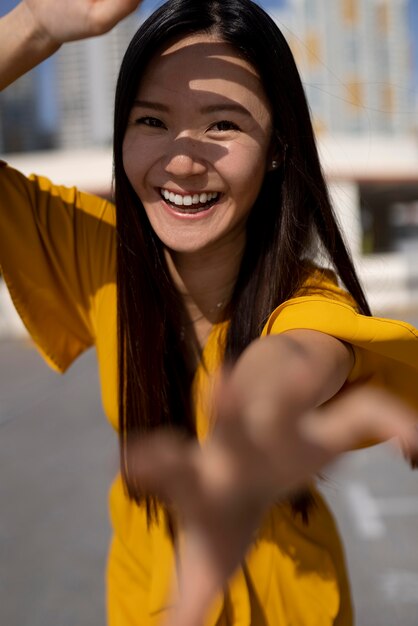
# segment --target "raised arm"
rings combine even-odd
[[[22,0],[17,7],[0,20],[0,90],[8,85],[58,50],[62,43],[99,35],[108,31],[137,7],[141,0]]]

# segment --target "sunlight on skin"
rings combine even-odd
[[[272,126],[270,107],[259,80],[252,67],[237,55],[230,46],[207,35],[195,35],[175,44],[151,62],[142,78],[124,141],[124,166],[129,179],[142,202],[153,229],[170,252],[176,264],[186,262],[184,255],[193,256],[193,264],[199,263],[199,255],[219,255],[226,246],[231,249],[230,255],[235,255],[236,249],[242,250],[246,219],[257,197],[271,160]],[[219,194],[219,198],[209,209],[196,213],[187,213],[166,203],[161,196],[161,188],[181,195],[212,192]]]

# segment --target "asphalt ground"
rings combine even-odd
[[[6,626],[103,626],[105,622],[104,595],[104,573],[108,540],[110,534],[107,509],[108,486],[117,468],[117,439],[111,427],[106,423],[100,404],[94,352],[83,357],[63,377],[52,372],[26,340],[1,340],[0,345],[0,578],[0,624]]]
[[[105,622],[104,573],[109,532],[107,505],[107,490],[118,464],[117,440],[101,409],[94,352],[86,354],[62,377],[50,371],[26,339],[1,339],[0,347],[0,624],[10,626],[103,626]],[[323,489],[334,510],[344,538],[354,594],[358,626],[418,626],[418,472],[412,472],[396,454],[384,445],[372,449],[348,454],[326,473]]]

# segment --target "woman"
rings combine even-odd
[[[122,478],[117,478],[111,490],[111,512],[114,531],[108,566],[108,613],[111,626],[156,624],[171,619],[173,624],[348,625],[352,623],[350,595],[338,533],[328,509],[308,479],[339,452],[369,440],[401,436],[406,455],[416,458],[417,442],[408,410],[378,395],[348,396],[316,409],[354,383],[390,381],[385,386],[416,404],[414,380],[418,353],[417,332],[405,323],[369,318],[369,309],[335,222],[320,168],[303,89],[290,51],[273,21],[249,0],[172,0],[155,12],[134,36],[122,64],[116,94],[114,157],[116,213],[110,203],[4,167],[1,172],[1,266],[18,309],[40,350],[62,372],[83,349],[96,344],[105,412],[120,433]],[[79,0],[68,8],[63,0],[25,0],[5,20],[1,67],[5,83],[55,50],[64,41],[104,31],[138,3]],[[333,273],[315,266],[319,253],[324,256],[346,288],[340,288]]]

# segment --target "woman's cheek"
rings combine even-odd
[[[241,151],[241,153],[236,155],[234,159],[235,178],[236,182],[240,187],[254,190],[254,187],[261,186],[263,180],[266,172],[266,160],[267,158],[265,152],[261,149],[259,145],[247,147]]]

